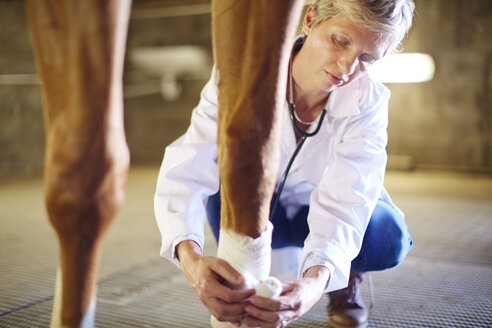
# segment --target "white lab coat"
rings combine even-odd
[[[324,265],[331,270],[331,278],[325,291],[340,289],[347,285],[351,262],[359,253],[366,228],[375,205],[380,197],[392,202],[383,188],[383,180],[387,158],[385,149],[387,141],[387,112],[390,93],[386,87],[372,80],[367,73],[354,82],[332,92],[326,105],[327,113],[317,136],[308,138],[293,164],[280,199],[281,204],[286,208],[288,218],[293,217],[300,206],[309,204],[308,222],[310,231],[303,248],[299,264],[298,277],[313,265]],[[162,237],[161,256],[166,257],[179,266],[175,253],[175,246],[180,242],[187,239],[193,240],[204,249],[204,226],[206,222],[206,202],[209,196],[215,194],[219,188],[219,179],[217,161],[217,90],[212,72],[212,77],[202,90],[200,102],[193,112],[190,126],[186,133],[167,147],[158,179],[155,197],[155,214]],[[282,115],[281,161],[278,180],[281,176],[296,146],[295,136],[286,102]]]

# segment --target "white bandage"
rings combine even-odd
[[[226,261],[245,278],[246,282],[245,288],[254,288],[260,280],[264,280],[269,276],[271,261],[271,241],[273,226],[268,220],[267,228],[258,238],[254,239],[251,237],[242,235],[230,230],[220,230],[217,254],[217,257]]]
[[[226,261],[246,279],[245,288],[258,288],[256,291],[260,296],[269,297],[266,295],[279,296],[282,288],[280,282],[275,278],[268,278],[270,270],[271,258],[271,241],[273,226],[269,220],[266,229],[258,238],[254,239],[248,236],[245,236],[229,230],[220,230],[218,246],[217,257]],[[220,322],[213,316],[211,316],[211,326],[214,328],[235,328],[236,326],[228,322]],[[249,327],[244,323],[240,326],[243,328]]]
[[[82,319],[81,326],[79,327],[84,328],[91,328],[95,327],[95,323],[96,305],[96,300],[95,296],[94,296],[86,313]]]
[[[266,279],[258,284],[255,288],[255,295],[267,298],[276,298],[281,295],[282,290],[282,286],[281,281],[276,278],[271,276]]]

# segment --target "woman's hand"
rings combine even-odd
[[[226,321],[231,322],[239,326],[242,319],[245,315],[246,300],[255,293],[255,289],[235,289],[243,287],[245,283],[244,278],[225,261],[215,257],[203,256],[200,247],[194,242],[190,240],[186,240],[177,245],[177,252],[185,276],[199,297],[201,301],[215,318],[220,321]]]
[[[308,269],[302,279],[285,282],[281,296],[276,299],[269,299],[257,296],[251,297],[248,304],[245,309],[247,314],[243,321],[250,326],[266,328],[275,328],[282,327],[282,322],[290,323],[302,316],[319,300],[322,295],[330,276],[329,271],[326,267],[320,266],[315,266]]]

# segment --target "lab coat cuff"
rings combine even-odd
[[[298,277],[302,277],[306,270],[315,265],[322,265],[326,267],[330,270],[330,278],[324,292],[328,292],[344,288],[347,286],[350,272],[351,260],[343,251],[339,246],[324,240],[307,241],[303,250],[299,264]]]
[[[329,291],[328,288],[330,284],[330,282],[333,276],[335,269],[334,265],[330,262],[322,257],[319,256],[314,253],[310,253],[307,257],[305,261],[301,271],[302,275],[303,276],[309,268],[316,266],[323,266],[327,268],[329,272],[329,278],[323,291],[323,293],[327,293]]]
[[[193,233],[189,233],[187,234],[181,235],[177,237],[172,241],[171,246],[168,250],[161,250],[161,256],[166,258],[176,265],[180,270],[181,268],[180,262],[177,256],[176,248],[178,244],[185,240],[191,240],[198,244],[203,253],[204,245],[204,237]]]

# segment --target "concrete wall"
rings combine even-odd
[[[174,5],[189,4],[188,8],[183,8],[185,12],[166,10],[160,15],[160,9],[167,9],[158,3],[172,4],[172,1],[137,1],[134,2],[133,18],[130,22],[127,46],[127,62],[125,70],[125,86],[127,93],[125,100],[125,119],[128,142],[131,152],[133,164],[157,164],[161,162],[164,152],[164,147],[184,133],[190,121],[191,111],[198,104],[201,89],[208,80],[212,64],[211,13],[203,13],[203,7],[210,11],[209,0],[198,0],[175,1]],[[159,88],[160,81],[158,76],[142,72],[129,59],[134,49],[145,47],[180,46],[191,45],[201,47],[206,51],[210,58],[210,69],[200,76],[182,76],[178,78],[178,82],[182,88],[182,95],[176,100],[164,100],[159,91],[151,93],[153,89]],[[149,94],[142,96],[131,96],[130,91],[141,86],[148,86]],[[170,14],[178,17],[161,17]],[[153,15],[157,18],[141,18]],[[178,16],[187,13],[192,16]],[[157,2],[157,7],[153,8]]]
[[[391,167],[410,166],[492,171],[491,93],[492,29],[492,2],[488,0],[415,0],[418,13],[413,30],[404,45],[405,51],[430,53],[436,61],[436,75],[432,81],[419,84],[389,84],[392,94],[390,105],[389,150]],[[0,180],[40,175],[43,167],[44,136],[40,92],[35,80],[35,70],[22,1],[0,1]],[[125,75],[125,86],[128,93],[125,99],[125,118],[128,142],[131,150],[133,164],[159,164],[165,146],[185,131],[190,118],[191,111],[198,101],[200,89],[206,82],[206,78],[185,76],[180,79],[183,90],[181,97],[173,101],[165,101],[158,91],[160,82],[157,76],[142,72],[127,59]],[[134,0],[134,17],[129,24],[128,53],[139,47],[181,45],[191,44],[201,46],[211,55],[210,17],[201,6],[208,0],[166,1]],[[166,5],[178,6],[191,5],[186,16],[166,17],[159,10]],[[149,15],[148,7],[151,13],[161,17],[143,19],[142,15]],[[17,74],[15,81],[7,75]]]
[[[18,176],[27,176],[38,175],[41,171],[43,166],[44,136],[41,101],[39,87],[35,81],[35,68],[24,14],[22,1],[0,1],[0,179]],[[14,81],[6,76],[16,74]],[[22,76],[27,73],[31,75]]]
[[[416,164],[425,167],[439,167],[477,169],[492,168],[492,109],[491,104],[492,82],[492,1],[482,0],[416,0],[417,14],[413,28],[404,45],[404,52],[423,52],[432,55],[436,63],[436,73],[433,81],[416,84],[388,84],[391,90],[389,138],[388,153],[394,155],[403,155],[411,157]]]
[[[21,177],[38,176],[42,174],[44,157],[44,131],[40,88],[36,81],[34,60],[31,48],[24,9],[22,1],[10,1],[0,0],[0,181]],[[149,164],[154,165],[161,162],[165,146],[184,132],[189,122],[192,109],[198,103],[200,91],[209,75],[198,77],[183,76],[179,81],[182,87],[182,96],[174,101],[165,101],[159,92],[160,80],[157,75],[139,71],[130,61],[127,56],[124,80],[125,88],[130,96],[125,96],[125,126],[133,164]],[[169,0],[163,1],[135,0],[132,10],[135,16],[130,23],[127,45],[127,55],[134,49],[141,47],[173,46],[190,44],[203,47],[211,57],[212,51],[210,21],[210,14],[203,13],[203,4],[209,7],[209,0]],[[172,11],[167,10],[160,16],[160,11],[164,5],[179,9]],[[192,16],[182,16],[181,5],[192,5],[183,12]],[[177,17],[161,17],[168,12],[174,13]],[[144,95],[135,96],[135,87],[137,92]],[[140,18],[149,15],[157,18]]]

